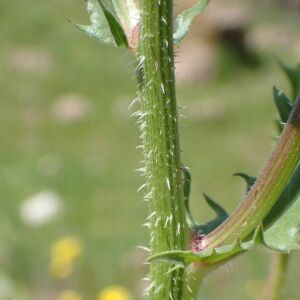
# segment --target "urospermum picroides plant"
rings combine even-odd
[[[136,61],[136,75],[138,86],[138,99],[141,109],[135,113],[141,132],[142,148],[144,155],[144,164],[140,171],[145,174],[144,197],[149,206],[149,216],[147,220],[150,230],[150,265],[148,294],[150,299],[161,300],[181,300],[196,299],[202,278],[213,268],[258,245],[263,245],[276,251],[277,269],[271,274],[265,299],[279,299],[283,275],[289,252],[300,248],[300,192],[300,97],[296,100],[300,87],[300,66],[293,68],[281,64],[292,85],[292,97],[288,98],[281,90],[274,88],[273,93],[276,106],[279,112],[280,118],[276,123],[280,134],[274,149],[257,178],[241,173],[236,174],[246,179],[247,193],[243,201],[229,216],[221,206],[205,195],[208,204],[216,213],[216,218],[205,224],[199,224],[193,220],[189,207],[191,177],[188,170],[181,162],[174,71],[174,45],[179,45],[187,33],[194,18],[206,8],[210,0],[200,0],[177,16],[173,16],[173,0],[86,0],[87,9],[91,21],[91,25],[75,25],[81,30],[101,42],[120,47],[127,47]]]

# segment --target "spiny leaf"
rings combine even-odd
[[[115,43],[116,43],[117,47],[119,47],[123,46],[128,47],[128,43],[127,38],[119,22],[115,17],[106,7],[101,0],[98,0],[99,3],[103,11],[107,21],[112,35],[113,35]]]
[[[300,164],[299,164],[289,183],[278,199],[270,212],[263,221],[266,227],[264,231],[262,226],[257,227],[251,240],[247,241],[242,241],[237,240],[232,244],[219,247],[213,249],[204,247],[205,240],[201,234],[195,236],[200,240],[196,240],[201,246],[199,252],[187,251],[182,251],[178,250],[161,253],[154,256],[150,257],[149,261],[164,261],[174,263],[179,267],[186,266],[192,263],[199,263],[207,267],[211,265],[221,263],[239,254],[249,250],[257,245],[262,244],[269,248],[279,252],[289,253],[293,250],[300,250]],[[286,95],[274,87],[273,92],[275,103],[278,109],[282,123],[286,123],[292,110],[292,105]],[[299,93],[295,88],[295,77],[299,78],[299,88],[300,86],[300,66],[299,69],[299,74],[292,73],[296,70],[288,67],[284,66],[291,82],[295,93]],[[253,185],[257,178],[255,178],[243,173],[234,174],[242,177],[247,181],[248,190]],[[200,228],[206,225],[199,225]],[[208,201],[209,204],[214,202]],[[206,199],[209,198],[205,195]]]
[[[280,116],[281,121],[282,123],[286,123],[292,110],[293,106],[290,101],[289,98],[285,95],[283,91],[279,90],[275,87],[273,87],[273,98]]]
[[[300,165],[298,165],[291,179],[271,210],[268,214],[263,221],[264,228],[269,228],[273,223],[278,221],[279,217],[280,219],[286,211],[297,200],[297,196],[300,190]],[[293,108],[293,105],[287,96],[280,90],[275,87],[273,89],[273,98],[281,118],[281,122],[277,121],[276,124],[278,127],[280,133],[283,129],[283,123],[286,123]],[[288,67],[281,62],[279,62],[282,67],[286,73],[290,72],[289,70],[297,69],[297,67],[295,68]],[[300,77],[300,71],[298,75]],[[291,82],[293,81],[291,78]]]
[[[188,32],[193,21],[196,17],[198,15],[203,12],[208,5],[210,1],[211,0],[199,0],[201,1],[197,1],[197,3],[191,7],[187,9],[177,16],[175,22],[175,32],[173,36],[174,42],[175,44],[179,44],[181,42]]]
[[[294,102],[297,96],[300,91],[300,63],[298,64],[294,67],[289,66],[285,64],[281,61],[278,62],[285,73],[290,82],[292,89],[292,98]]]
[[[264,243],[264,239],[263,235],[262,226],[258,226],[251,240],[246,242],[241,242],[238,240],[230,245],[223,246],[213,249],[205,249],[199,252],[187,251],[182,251],[178,250],[165,252],[152,256],[148,259],[150,262],[161,261],[178,264],[176,265],[186,266],[192,263],[201,263],[205,266],[208,267],[215,264],[227,261],[229,259],[235,256],[251,249],[256,246]]]
[[[294,232],[297,225],[300,220],[300,204],[297,202],[300,202],[299,196],[300,188],[300,164],[295,171],[289,183],[279,197],[275,204],[267,215],[263,221],[264,235],[265,245],[272,249],[279,251],[284,251],[288,252],[292,250],[297,249],[297,238],[299,237],[289,234]]]
[[[180,251],[180,250],[164,252],[150,257],[148,261],[162,261],[172,263],[181,266],[186,266],[192,263],[200,263],[204,266],[208,267],[212,265],[225,262],[235,256],[251,249],[258,245],[264,245],[269,248],[278,252],[289,253],[293,250],[300,250],[300,195],[299,194],[294,202],[288,208],[277,220],[274,224],[264,231],[262,226],[258,226],[255,231],[251,240],[242,242],[237,239],[233,244],[219,247],[212,249],[205,249],[199,252],[187,251]]]
[[[235,173],[234,176],[238,176],[243,178],[246,181],[247,187],[246,191],[248,192],[254,184],[256,180],[256,177],[253,177],[248,175],[244,173]]]
[[[87,11],[90,17],[91,25],[87,25],[75,24],[76,27],[87,34],[89,36],[96,39],[101,42],[108,44],[114,44],[114,39],[111,32],[105,16],[103,11],[97,0],[86,0],[86,5]]]

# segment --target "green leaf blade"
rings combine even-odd
[[[97,0],[87,0],[86,3],[86,8],[90,18],[91,25],[87,25],[75,24],[77,28],[85,33],[90,37],[94,38],[100,42],[107,44],[112,44],[114,43],[114,39],[112,35],[105,16],[103,11]]]
[[[245,180],[247,185],[246,192],[250,192],[249,191],[254,184],[257,178],[249,175],[248,174],[239,172],[239,173],[232,174],[235,176],[238,176],[244,179]]]
[[[183,266],[187,266],[193,263],[201,263],[203,268],[207,268],[213,265],[223,263],[227,261],[231,258],[237,255],[252,249],[256,246],[265,243],[264,240],[262,226],[258,226],[255,231],[251,240],[246,242],[241,242],[238,240],[232,244],[219,247],[212,249],[205,249],[201,251],[197,252],[189,251],[183,251],[179,250],[162,252],[156,255],[151,256],[147,261],[154,262],[164,262]]]
[[[268,214],[263,221],[264,228],[268,228],[281,217],[290,206],[296,201],[297,201],[297,196],[300,191],[300,165],[298,165],[289,183],[284,190],[269,213]],[[300,210],[299,213],[300,215]]]
[[[114,39],[114,41],[117,47],[120,47],[125,46],[127,49],[128,47],[128,43],[126,35],[124,32],[122,27],[119,22],[116,18],[106,7],[102,2],[103,1],[99,0],[98,1],[102,9],[107,21],[109,28]]]
[[[224,208],[211,198],[208,195],[204,194],[203,194],[208,205],[213,209],[217,216],[217,217],[224,218],[226,219],[228,216],[228,214]]]
[[[128,48],[127,38],[119,22],[116,18],[102,2],[101,0],[86,0],[86,5],[87,11],[89,15],[91,24],[90,25],[74,24],[78,29],[86,34],[90,37],[95,39],[102,43],[107,44],[114,45],[118,47],[124,46]]]
[[[210,221],[204,224],[202,224],[195,226],[196,231],[200,232],[203,234],[207,234],[211,232],[215,229],[221,224],[228,218],[228,214],[224,208],[211,198],[205,194],[203,194],[204,197],[207,203],[213,210],[216,214],[216,217]]]
[[[211,0],[201,0],[196,2],[196,4],[189,8],[184,11],[176,17],[175,24],[175,31],[173,36],[174,42],[175,44],[179,44],[184,38],[188,32],[190,28],[192,23],[197,16],[205,10],[208,5],[210,1]]]
[[[294,67],[289,66],[280,61],[279,62],[279,63],[282,69],[285,73],[291,85],[292,89],[292,97],[293,101],[295,101],[298,94],[299,94],[300,90],[300,63],[299,63]]]
[[[290,102],[289,98],[284,94],[284,92],[274,87],[273,90],[273,98],[278,111],[280,116],[281,122],[286,123],[292,110],[293,106]]]
[[[281,217],[267,230],[264,234],[265,241],[268,247],[272,249],[280,252],[289,253],[293,250],[300,250],[300,195],[298,195],[297,199]]]

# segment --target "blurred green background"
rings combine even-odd
[[[135,170],[141,166],[142,154],[136,147],[140,144],[136,120],[129,117],[139,106],[127,109],[136,95],[133,58],[124,50],[112,49],[86,37],[75,29],[68,19],[80,23],[89,23],[82,0],[16,1],[0,1],[0,106],[0,300],[40,300],[57,299],[63,290],[76,290],[84,300],[97,299],[98,292],[110,285],[123,286],[133,295],[133,299],[139,299],[145,284],[141,279],[148,270],[143,263],[147,255],[138,245],[147,246],[148,231],[141,226],[147,216],[147,208],[140,193],[135,192],[144,181]],[[198,221],[206,221],[213,216],[204,203],[201,192],[206,192],[230,211],[241,201],[246,184],[231,174],[241,171],[255,175],[263,164],[273,146],[275,130],[273,121],[276,115],[272,99],[272,86],[275,85],[289,92],[289,87],[276,62],[277,56],[289,64],[298,63],[300,54],[300,39],[299,2],[290,0],[283,5],[278,1],[222,1],[216,7],[212,5],[198,22],[178,52],[178,99],[181,113],[180,128],[183,161],[191,168],[193,178],[192,193],[192,208]],[[268,269],[269,251],[258,249],[211,273],[205,281],[201,299],[255,299],[259,293]],[[72,262],[72,270],[61,277],[51,270],[51,248],[66,237],[72,237],[80,244],[79,251]],[[285,293],[287,300],[300,299],[299,279],[299,254],[292,255]],[[245,40],[234,37],[232,42],[227,32],[241,32]],[[249,53],[241,58],[237,43],[243,44]],[[179,9],[187,5],[189,1],[178,1]],[[218,22],[212,17],[216,11]],[[227,6],[226,15],[220,22]],[[229,20],[237,20],[234,25]]]

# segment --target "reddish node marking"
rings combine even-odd
[[[191,250],[194,252],[199,252],[205,248],[206,247],[206,243],[204,238],[205,236],[205,234],[201,234],[198,233],[194,234],[192,239],[191,246]]]

